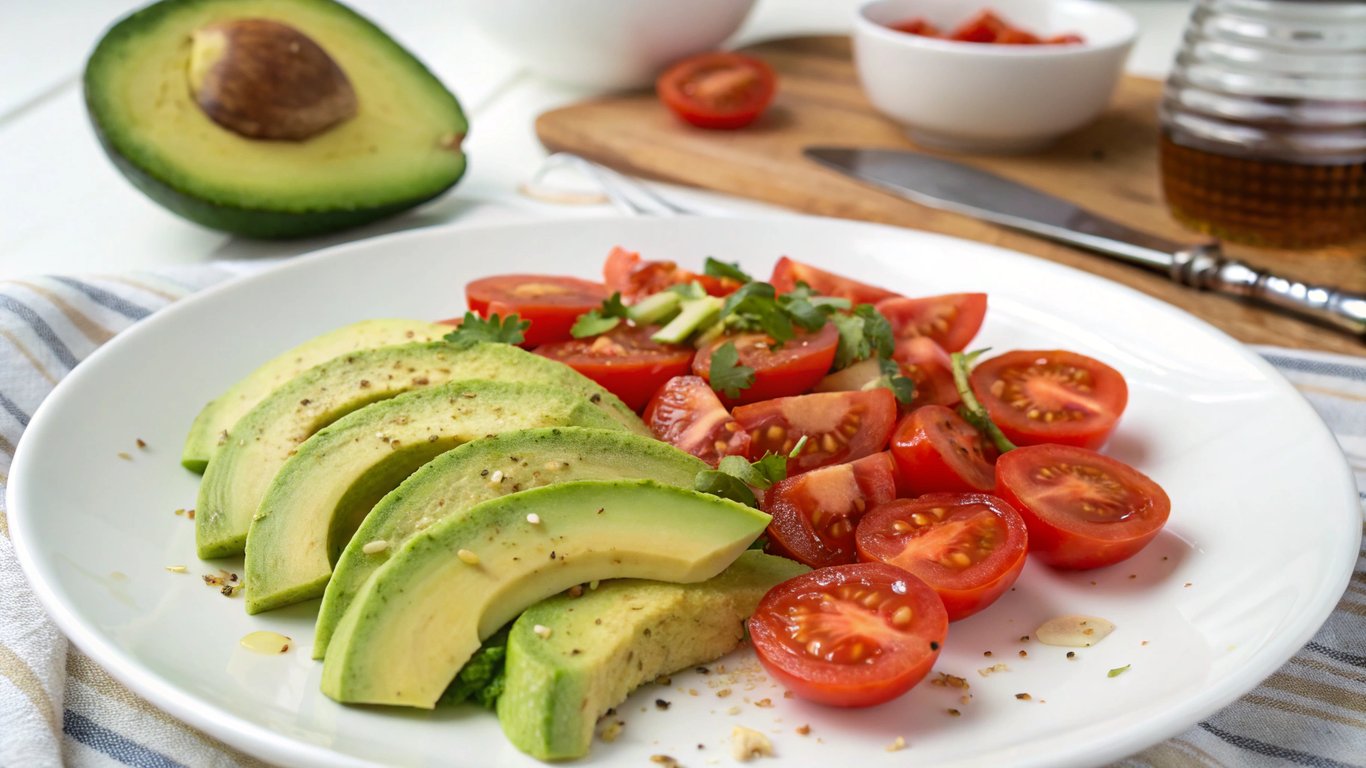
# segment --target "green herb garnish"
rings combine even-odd
[[[912,380],[901,374],[901,367],[893,360],[878,356],[877,361],[882,374],[883,384],[892,391],[898,402],[904,405],[910,405],[915,398],[915,385]]]
[[[753,385],[755,374],[754,368],[740,364],[738,351],[733,341],[728,341],[715,349],[710,358],[709,378],[712,389],[732,399],[738,398],[741,392]]]
[[[743,283],[753,282],[753,278],[739,268],[738,263],[731,263],[720,261],[711,257],[706,257],[704,264],[704,275],[730,279]]]
[[[756,508],[760,506],[753,490],[765,490],[787,478],[787,463],[790,458],[795,458],[805,446],[808,437],[804,436],[798,440],[791,452],[786,455],[768,452],[759,460],[752,463],[739,456],[725,456],[719,462],[717,468],[700,471],[694,480],[694,490],[732,500]]]
[[[604,300],[600,307],[578,317],[571,329],[571,335],[575,338],[584,338],[603,334],[617,327],[622,320],[630,318],[630,309],[623,304],[620,292],[614,292],[608,299]]]
[[[1131,664],[1127,664],[1123,666],[1111,669],[1107,672],[1107,677],[1112,678],[1116,677],[1126,672],[1131,668]]]
[[[522,343],[525,338],[524,332],[530,326],[530,322],[523,320],[516,314],[511,314],[504,318],[495,313],[486,320],[471,312],[466,312],[459,326],[454,330],[443,337],[445,341],[464,347],[483,342],[500,343],[515,345]]]
[[[951,354],[952,369],[955,385],[962,402],[959,408],[959,414],[967,421],[988,437],[1000,452],[1004,453],[1017,447],[1001,431],[991,419],[985,408],[976,397],[969,383],[969,372],[976,360],[990,348],[985,348],[968,353],[955,352]]]
[[[488,710],[494,709],[497,699],[505,688],[505,660],[510,623],[488,638],[465,664],[457,675],[440,697],[438,704],[443,706],[471,700]]]

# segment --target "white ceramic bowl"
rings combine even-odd
[[[1032,150],[1090,122],[1103,112],[1121,75],[1126,57],[1138,28],[1132,16],[1111,5],[1090,0],[992,0],[981,5],[960,0],[874,0],[856,10],[853,35],[856,66],[866,94],[877,109],[906,126],[912,139],[923,145],[961,151],[1014,152]],[[956,42],[903,33],[887,25],[919,17],[950,30],[987,7],[1013,24],[1043,36],[1074,32],[1082,36],[1085,43],[1062,45],[1006,45]]]
[[[685,56],[716,48],[739,28],[756,0],[505,0],[467,0],[461,4],[461,15],[477,24],[483,33],[537,74],[559,82],[603,89],[620,89],[649,85],[665,66]]]

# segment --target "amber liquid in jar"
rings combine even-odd
[[[1346,243],[1366,233],[1366,161],[1353,164],[1305,164],[1276,160],[1219,154],[1176,140],[1168,129],[1160,136],[1160,158],[1164,196],[1173,215],[1186,226],[1231,241],[1271,247],[1304,248]]]

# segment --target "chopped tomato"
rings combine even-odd
[[[937,405],[928,405],[917,409],[902,419],[892,438],[891,450],[899,468],[905,495],[916,496],[928,493],[986,491],[993,489],[995,477],[992,461],[994,452],[979,432],[951,409]]]
[[[656,83],[657,94],[667,107],[683,120],[698,127],[714,129],[737,129],[750,124],[760,116],[772,100],[776,90],[777,80],[773,70],[761,60],[735,53],[703,53],[685,59],[673,65],[660,76]]]
[[[738,354],[739,364],[755,369],[753,384],[740,393],[733,403],[750,403],[780,397],[796,395],[810,390],[823,378],[833,362],[839,339],[838,331],[830,323],[813,333],[798,332],[797,336],[776,349],[769,348],[772,341],[768,336],[758,333],[746,333],[720,338],[699,349],[692,363],[692,372],[710,381],[711,356],[717,348],[728,342],[734,342]]]
[[[896,344],[892,357],[899,364],[902,374],[914,383],[914,395],[908,407],[912,409],[925,405],[935,404],[952,407],[961,400],[953,378],[951,357],[933,340],[926,337],[904,339]]]
[[[724,455],[748,456],[751,437],[730,415],[705,380],[699,377],[686,375],[670,378],[648,403],[643,418],[657,439],[664,441],[715,466]]]
[[[579,316],[598,307],[610,295],[603,284],[571,277],[522,274],[508,274],[474,280],[465,286],[468,309],[484,317],[494,313],[504,316],[515,314],[531,323],[525,333],[525,347],[571,338],[570,330]]]
[[[658,327],[621,325],[600,336],[552,343],[535,348],[534,353],[565,363],[610,391],[632,409],[638,411],[645,407],[654,393],[669,379],[687,373],[693,353],[691,348],[659,344],[649,339]]]
[[[751,436],[751,456],[759,457],[769,452],[788,455],[804,435],[808,440],[800,455],[788,462],[789,474],[793,475],[825,466],[855,460],[883,450],[894,426],[897,404],[892,392],[884,387],[866,391],[821,393],[774,399],[735,408],[732,415]]]
[[[799,262],[784,256],[779,259],[775,265],[770,281],[779,294],[793,291],[799,282],[807,284],[818,295],[849,299],[853,304],[874,303],[901,295],[894,292],[858,281]]]
[[[883,703],[902,695],[920,681],[933,667],[947,634],[948,619],[942,602],[924,582],[904,570],[881,563],[860,563],[813,570],[775,586],[765,594],[747,625],[758,658],[768,673],[801,698],[830,706],[859,707]]]
[[[1158,484],[1139,471],[1119,461],[1080,447],[1057,445],[1039,445],[1008,450],[997,462],[997,493],[1020,512],[1028,528],[1030,551],[1044,563],[1060,568],[1085,569],[1113,564],[1134,555],[1158,534],[1170,514],[1170,499]]]
[[[879,302],[876,307],[889,321],[898,340],[928,336],[948,352],[957,352],[965,348],[981,327],[987,308],[987,295],[983,293],[960,293],[917,298],[898,297]]]
[[[774,553],[794,559],[814,568],[855,562],[854,531],[865,511],[896,497],[894,465],[889,453],[884,451],[847,463],[820,468],[781,481],[768,490],[762,505],[762,510],[773,516],[767,532]]]
[[[709,295],[726,296],[738,289],[742,283],[736,280],[699,274],[680,268],[674,261],[657,261],[643,260],[639,253],[618,247],[613,248],[604,264],[604,274],[607,290],[621,293],[625,300],[632,301],[664,290],[674,285],[698,282]]]
[[[905,21],[890,24],[889,27],[897,31],[929,37],[942,37],[942,33],[940,29],[932,23],[925,19],[916,17]]]
[[[970,381],[972,389],[998,427],[1013,442],[1020,445],[1055,443],[1095,449],[1103,445],[1115,428],[1127,404],[1127,384],[1119,372],[1107,365],[1084,355],[1061,350],[1043,351],[1023,350],[1009,352],[982,362],[971,372]]]
[[[864,516],[857,529],[856,542],[861,559],[884,562],[913,573],[934,589],[944,603],[950,621],[961,619],[980,611],[998,599],[1017,579],[1025,565],[1028,537],[1025,523],[1018,511],[1001,499],[987,494],[956,494],[936,493],[912,499],[900,499],[879,506]]]

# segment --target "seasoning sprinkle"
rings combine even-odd
[[[539,624],[533,625],[533,633],[544,639],[551,637],[552,632],[551,628]]]
[[[386,540],[373,540],[363,545],[362,552],[368,555],[377,554],[386,551],[389,547],[389,542]]]
[[[504,474],[502,470],[495,470],[490,477],[490,483],[497,484],[502,482],[504,478]]]
[[[536,513],[529,513],[526,517],[527,522],[532,525],[541,525],[541,520],[540,516]]]
[[[885,751],[890,752],[894,752],[902,750],[906,748],[906,742],[903,736],[897,736],[890,744],[885,747]]]
[[[166,565],[166,570],[173,573],[186,573],[188,570],[187,566],[181,565]]]
[[[463,562],[469,565],[477,565],[480,563],[480,559],[477,554],[470,550],[462,548],[457,553],[457,557]]]

